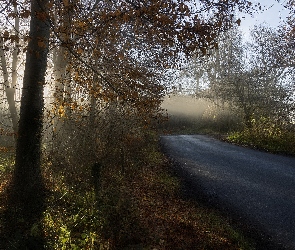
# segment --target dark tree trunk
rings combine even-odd
[[[42,183],[40,166],[41,162],[41,146],[42,136],[43,114],[44,103],[43,96],[43,89],[45,82],[45,74],[47,66],[48,42],[50,31],[49,26],[47,5],[48,7],[48,0],[31,0],[31,7],[30,39],[26,56],[26,61],[21,103],[19,126],[16,151],[15,176],[15,186],[18,190],[18,192],[23,199],[33,198]]]
[[[44,239],[41,229],[38,235],[32,235],[31,230],[34,225],[39,225],[45,206],[44,207],[45,190],[40,168],[41,162],[41,147],[44,103],[43,98],[43,88],[45,81],[45,74],[47,66],[48,42],[50,31],[49,26],[47,6],[48,6],[48,0],[31,0],[31,7],[30,38],[27,52],[21,104],[19,126],[17,140],[15,169],[13,182],[9,191],[7,210],[5,216],[4,232],[7,232],[5,236],[0,237],[1,249],[16,249],[20,250],[27,249],[44,249]]]

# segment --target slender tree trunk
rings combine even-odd
[[[3,41],[1,38],[0,43],[0,51],[1,63],[4,80],[4,84],[5,92],[8,104],[8,106],[12,122],[13,130],[15,134],[17,133],[18,121],[17,111],[16,108],[14,96],[15,96],[15,88],[14,88],[9,84],[9,80],[7,66],[6,60],[3,47]]]
[[[49,27],[47,7],[49,0],[31,0],[31,8],[30,39],[26,56],[26,62],[21,102],[19,128],[16,152],[15,177],[15,184],[21,198],[26,199],[33,199],[42,182],[40,166],[41,162],[41,144],[42,136],[43,114],[44,103],[43,96],[43,89],[45,81],[45,74],[47,66],[48,42],[50,32]]]
[[[12,123],[14,133],[17,134],[18,128],[18,115],[15,102],[15,92],[17,80],[17,75],[16,70],[18,58],[17,55],[18,51],[19,43],[18,39],[15,40],[15,45],[13,53],[12,68],[12,76],[11,85],[9,82],[6,59],[5,57],[3,45],[3,41],[1,38],[0,43],[0,52],[1,62],[4,79],[4,83],[6,96]],[[16,13],[15,22],[15,26],[14,28],[16,37],[18,37],[19,33],[19,20],[17,8],[17,4],[15,4],[14,9],[15,15]]]
[[[60,43],[59,47],[55,49],[54,60],[55,85],[55,94],[54,94],[57,104],[64,106],[65,117],[70,117],[70,111],[69,107],[63,104],[69,103],[71,99],[71,80],[70,57],[70,53],[67,47],[67,45],[71,39],[71,28],[72,12],[70,8],[69,9],[69,4],[71,4],[71,1],[64,1],[63,11],[59,13],[62,17],[58,24],[57,22],[55,26],[60,26],[59,30],[60,36]],[[61,10],[61,2],[56,4]]]
[[[18,115],[16,107],[15,98],[15,94],[17,82],[17,70],[16,72],[18,59],[19,41],[19,18],[18,14],[17,3],[15,3],[14,7],[14,11],[16,15],[15,20],[15,25],[14,30],[15,28],[15,34],[16,38],[15,43],[13,54],[12,66],[12,70],[11,89],[12,89],[11,94],[12,95],[11,97],[13,100],[13,105],[11,108],[11,115],[13,124],[13,128],[15,133],[16,134],[18,130]]]
[[[98,75],[94,73],[92,85],[93,89],[93,93],[90,94],[90,105],[91,103],[90,110],[90,123],[91,129],[95,130],[94,129],[95,125],[96,126],[95,122],[95,118],[97,114],[97,96],[96,98],[95,94],[97,90],[97,86],[99,86],[99,81],[100,79]],[[98,66],[98,62],[96,62],[96,69]]]

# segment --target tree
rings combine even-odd
[[[48,11],[49,5],[49,0],[31,0],[31,14],[29,40],[27,48],[25,70],[23,81],[19,124],[17,138],[15,164],[14,173],[9,193],[6,214],[5,232],[9,235],[3,236],[7,245],[2,247],[9,249],[13,246],[14,249],[43,249],[43,243],[41,237],[30,234],[33,225],[40,220],[44,207],[45,189],[41,173],[41,151],[43,116],[44,103],[43,100],[43,90],[45,83],[45,73],[47,66],[48,43],[50,32]]]
[[[19,197],[25,200],[27,195],[33,195],[40,179],[40,164],[43,110],[44,106],[43,95],[44,80],[48,49],[49,29],[50,25],[54,33],[52,41],[64,46],[73,59],[71,63],[75,68],[70,73],[73,78],[73,83],[78,86],[90,96],[97,96],[107,102],[114,100],[125,103],[136,109],[138,113],[147,113],[152,115],[159,105],[164,90],[159,81],[162,68],[172,64],[184,53],[188,54],[197,50],[206,55],[207,49],[216,46],[215,39],[221,31],[227,29],[231,24],[235,5],[240,9],[248,9],[251,4],[247,1],[238,1],[234,0],[225,2],[207,1],[200,1],[196,8],[190,8],[189,1],[135,1],[127,0],[118,2],[108,1],[85,2],[64,0],[61,4],[47,0],[31,0],[31,18],[29,40],[27,51],[20,115],[16,154],[15,182],[19,188]],[[56,6],[63,9],[61,13],[66,14],[66,20],[59,25],[53,21],[56,13],[49,13],[48,7]],[[65,106],[78,107],[77,101],[70,100]],[[211,18],[207,18],[206,14],[201,15],[203,10],[210,9]],[[91,80],[98,81],[92,84]]]
[[[47,60],[49,34],[48,6],[49,0],[31,0],[31,15],[29,39],[26,57],[25,71],[22,94],[20,116],[16,152],[15,175],[15,185],[18,197],[26,204],[30,205],[34,203],[35,196],[40,188],[40,181],[42,180],[40,167],[41,155],[42,127],[44,102],[43,101],[43,89],[45,82],[45,75]]]
[[[22,96],[16,155],[16,166],[15,173],[16,183],[26,184],[20,192],[27,193],[35,188],[35,177],[40,175],[40,165],[43,107],[43,89],[48,49],[49,29],[50,24],[53,30],[55,38],[71,55],[75,64],[75,70],[71,72],[74,76],[74,82],[90,95],[95,95],[102,98],[106,101],[115,100],[128,103],[139,111],[153,110],[159,106],[163,90],[159,82],[155,82],[160,76],[161,71],[156,70],[174,61],[182,53],[188,54],[197,49],[205,54],[207,49],[216,46],[215,39],[220,31],[227,29],[233,20],[231,14],[236,6],[240,9],[249,9],[250,2],[233,0],[220,3],[215,1],[200,1],[196,8],[190,8],[189,1],[133,1],[129,0],[117,2],[91,1],[82,2],[78,1],[62,1],[63,14],[68,13],[65,21],[58,26],[53,20],[56,13],[49,13],[48,8],[58,3],[47,0],[31,0],[31,19]],[[211,18],[206,18],[206,14],[199,15],[203,9],[210,9]],[[71,103],[63,103],[68,106],[82,106],[75,101]],[[96,85],[90,84],[93,79],[102,79]],[[70,38],[67,34],[74,34]],[[148,61],[145,56],[150,56]],[[153,111],[147,112],[152,115]],[[65,28],[70,30],[65,32]]]
[[[203,65],[206,70],[209,88],[206,92],[208,97],[216,102],[224,102],[233,109],[238,109],[238,111],[243,113],[245,125],[250,129],[252,126],[252,120],[262,117],[270,117],[276,120],[283,120],[288,121],[292,93],[289,80],[292,75],[289,66],[286,62],[286,54],[281,52],[288,50],[285,42],[279,34],[279,33],[268,27],[260,26],[253,29],[252,34],[252,42],[244,44],[241,35],[237,29],[233,29],[221,35],[218,44],[218,49],[211,50]]]
[[[249,75],[246,71],[246,67],[247,63],[244,58],[245,54],[242,40],[242,36],[237,27],[235,27],[220,35],[218,41],[218,47],[209,51],[203,62],[203,68],[205,69],[204,80],[207,81],[208,89],[203,92],[203,96],[212,100],[215,104],[220,105],[226,104],[233,110],[237,109],[243,113],[245,122],[246,124],[250,125],[251,116],[253,108],[251,98],[251,84],[249,80]]]
[[[19,18],[18,13],[17,4],[15,1],[14,6],[15,23],[14,26],[14,34],[10,36],[7,30],[4,31],[3,37],[0,38],[0,53],[2,69],[3,73],[4,83],[5,92],[9,108],[12,124],[13,131],[16,136],[18,129],[18,114],[15,101],[15,94],[17,79],[17,73],[16,71],[18,58],[19,42]],[[7,64],[5,55],[4,50],[5,50],[4,45],[4,41],[10,39],[13,45],[14,42],[14,48],[12,56],[12,70],[11,83],[9,83],[9,74],[7,68]]]
[[[36,214],[40,214],[40,208],[42,204],[43,186],[41,174],[41,151],[44,103],[43,96],[48,50],[54,46],[61,46],[65,48],[59,55],[66,54],[65,62],[62,67],[63,71],[68,69],[71,92],[70,100],[63,100],[62,106],[75,111],[75,117],[78,121],[81,129],[85,124],[82,119],[90,115],[89,105],[94,109],[95,103],[93,98],[105,103],[109,107],[120,111],[119,114],[134,115],[138,118],[141,128],[148,124],[147,117],[152,120],[159,108],[164,89],[159,80],[164,68],[175,65],[178,58],[197,50],[201,53],[206,53],[207,48],[214,46],[214,40],[219,32],[228,28],[232,20],[231,14],[235,6],[245,9],[249,8],[249,2],[244,0],[214,1],[203,0],[196,4],[197,9],[190,8],[189,1],[153,1],[145,0],[135,1],[131,0],[117,1],[81,1],[75,0],[69,1],[31,0],[31,17],[22,93],[17,143],[14,179],[15,194],[14,199],[20,203],[24,221],[31,226]],[[55,15],[63,14],[70,17],[62,22],[55,22]],[[207,18],[206,14],[202,15],[203,9],[208,10],[212,13],[212,18]],[[87,129],[81,138],[92,137]],[[135,130],[129,122],[128,132]],[[61,8],[62,12],[54,13],[55,8]],[[113,112],[105,112],[105,118]],[[111,126],[116,126],[115,120],[112,120]],[[64,20],[59,15],[56,20]],[[50,27],[53,34],[50,38]],[[66,86],[61,86],[64,92]],[[14,230],[18,224],[16,220]],[[32,228],[28,226],[27,231]]]
[[[60,104],[55,103],[50,117],[61,115],[64,120],[69,121],[64,110],[71,109],[71,119],[82,123],[91,116],[92,128],[99,119],[97,114],[101,112],[100,107],[108,108],[110,103],[115,102],[122,109],[130,108],[130,113],[135,113],[144,120],[148,121],[153,120],[159,108],[164,91],[164,87],[161,80],[164,72],[168,67],[175,67],[178,63],[179,58],[194,51],[198,51],[198,55],[205,53],[207,49],[216,45],[214,39],[221,30],[227,29],[233,19],[230,14],[234,6],[248,8],[248,1],[232,1],[222,4],[214,2],[204,1],[190,8],[189,1],[129,1],[111,1],[62,1],[53,8],[54,12],[50,15],[55,18],[56,13],[63,13],[63,17],[58,16],[58,21],[52,22],[53,36],[51,42],[51,46],[62,46],[71,58],[67,65],[67,74],[71,76],[64,82],[71,87],[71,98],[66,98]],[[67,140],[71,140],[75,124],[73,121],[65,133],[65,125],[62,129],[62,143],[55,140],[60,146]],[[203,8],[209,8],[212,13],[212,18],[206,18],[206,14],[200,15]],[[71,12],[70,22],[63,22],[67,11]],[[61,86],[63,96],[68,94],[66,87]],[[67,143],[66,148],[71,150],[73,143]],[[65,23],[68,36],[65,36]],[[94,136],[93,131],[88,132]]]
[[[288,46],[284,37],[280,33],[280,32],[269,27],[261,26],[257,26],[252,31],[253,42],[250,47],[253,55],[249,62],[253,71],[255,72],[255,81],[261,88],[256,90],[260,96],[260,105],[261,115],[269,116],[277,121],[281,120],[282,121],[289,122],[289,107],[291,107],[290,99],[292,98],[293,94],[291,88],[292,84],[289,80],[292,78],[293,72],[288,62],[291,59]]]

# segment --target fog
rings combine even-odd
[[[181,96],[171,95],[173,96],[169,96],[165,97],[162,106],[165,110],[167,110],[168,114],[172,116],[185,116],[194,118],[201,117],[202,117],[205,112],[210,106],[210,102],[203,99],[197,99],[193,97],[189,96]]]
[[[227,133],[237,129],[241,128],[241,120],[239,115],[233,113],[228,109],[224,106],[218,107],[211,102],[207,100],[198,98],[198,99],[191,96],[180,96],[172,95],[164,98],[164,100],[162,104],[162,108],[166,110],[169,118],[168,122],[163,125],[164,132],[171,133],[183,133],[187,134],[206,133]]]

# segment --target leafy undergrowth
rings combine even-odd
[[[294,128],[291,130],[278,125],[266,119],[261,119],[261,120],[253,122],[253,125],[251,129],[247,128],[240,132],[231,133],[226,139],[227,141],[238,144],[247,146],[258,149],[280,154],[295,155],[295,143]]]
[[[2,249],[3,245],[2,238],[5,239],[5,235],[3,234],[7,234],[6,229],[4,224],[7,207],[8,193],[8,189],[9,185],[11,182],[13,174],[14,156],[14,150],[11,148],[4,147],[0,147],[0,249]]]
[[[44,164],[44,177],[46,186],[49,191],[47,197],[42,219],[32,225],[28,233],[31,237],[44,238],[45,249],[98,249],[102,250],[115,249],[159,249],[252,249],[243,236],[233,229],[228,222],[220,217],[212,210],[188,201],[181,199],[179,194],[180,186],[178,179],[169,173],[169,164],[154,146],[138,147],[137,151],[129,154],[124,166],[116,164],[117,160],[110,161],[86,167],[54,166],[49,159]],[[2,171],[2,181],[10,176],[11,172],[7,171],[5,176]],[[5,187],[0,194],[4,197]]]
[[[6,194],[6,190],[11,180],[12,176],[14,161],[14,149],[10,147],[0,147],[0,194],[1,196],[5,194]],[[3,208],[4,210],[4,204],[0,203],[0,206],[1,212]]]

